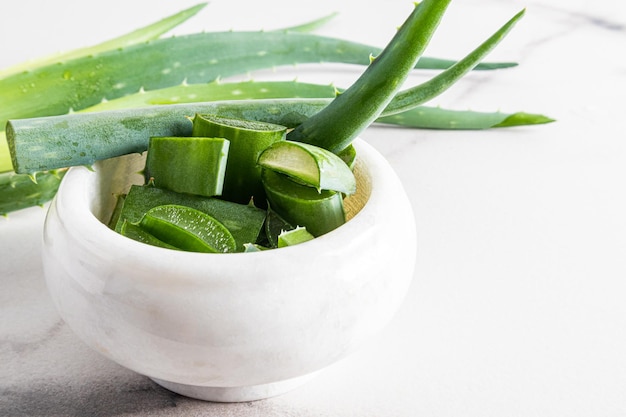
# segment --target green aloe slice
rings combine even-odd
[[[286,231],[282,233],[278,237],[278,247],[280,248],[289,246],[293,246],[314,239],[314,236],[308,232],[306,228],[302,227],[299,227],[292,230]]]
[[[143,243],[153,246],[161,247],[171,249],[179,250],[180,249],[162,241],[151,234],[136,224],[134,224],[124,221],[122,225],[120,230],[120,234],[124,236],[137,241]]]
[[[243,204],[248,203],[251,199],[256,203],[263,206],[265,202],[265,195],[261,180],[261,169],[256,163],[261,153],[269,146],[274,143],[285,139],[287,128],[281,125],[251,120],[224,117],[208,114],[196,114],[193,120],[192,136],[200,136],[221,137],[230,141],[230,150],[224,178],[222,197],[227,200]]]
[[[152,181],[156,187],[163,188],[181,193],[185,193],[210,197],[222,194],[230,142],[223,138],[201,137],[151,137],[149,143],[146,165],[146,176]]]
[[[163,205],[149,210],[137,225],[159,240],[182,250],[195,252],[218,253],[235,252],[236,244],[232,235],[225,226],[214,218],[200,211],[189,207],[177,205]]]
[[[273,144],[262,152],[258,160],[258,164],[263,167],[290,176],[298,181],[315,188],[319,191],[324,190],[329,190],[341,192],[348,195],[353,194],[356,190],[356,180],[349,166],[338,156],[329,151],[319,147],[303,143],[288,141],[281,141]]]
[[[256,242],[263,229],[266,215],[265,211],[249,205],[237,204],[219,199],[190,195],[186,195],[150,186],[143,186],[133,185],[124,199],[124,203],[117,222],[110,226],[119,232],[124,221],[137,224],[148,210],[158,206],[171,204],[188,206],[205,213],[216,219],[226,226],[235,239],[238,251],[244,251],[244,244],[251,242]]]
[[[296,183],[284,175],[265,169],[262,176],[263,183],[270,206],[286,221],[295,226],[305,227],[313,235],[317,237],[331,231],[345,223],[345,215],[342,194],[337,192],[325,190],[318,192],[314,188]]]

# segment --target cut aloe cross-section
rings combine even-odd
[[[222,192],[230,142],[222,138],[194,137],[151,137],[149,144],[146,165],[146,176],[153,181],[155,186],[178,192],[210,197],[220,195]]]
[[[212,198],[183,194],[150,186],[141,186],[133,185],[124,199],[118,220],[111,224],[111,228],[119,232],[124,221],[132,223],[138,223],[147,211],[157,206],[173,204],[178,205],[184,205],[201,211],[216,219],[227,227],[235,239],[238,251],[244,251],[244,244],[256,241],[263,228],[266,212],[253,206],[233,203],[216,198]]]
[[[272,209],[292,225],[304,227],[313,235],[317,237],[331,231],[345,223],[345,215],[342,194],[338,192],[326,190],[319,192],[312,187],[296,183],[284,175],[265,169],[262,177],[268,200]]]
[[[306,228],[302,227],[298,227],[298,228],[287,231],[285,231],[278,236],[278,246],[279,248],[296,245],[314,239],[314,236],[308,232]]]
[[[261,153],[269,146],[275,142],[285,139],[287,127],[280,125],[258,121],[222,117],[215,115],[197,115],[193,118],[192,136],[221,137],[230,141],[230,148],[228,162],[226,168],[222,195],[225,200],[246,204],[252,199],[257,204],[264,207],[265,201],[265,196],[261,180],[261,168],[256,164]]]
[[[265,168],[287,175],[304,184],[313,187],[319,191],[328,190],[341,192],[348,195],[353,194],[356,190],[356,180],[350,168],[340,157],[325,149],[316,146],[303,143],[288,141],[282,141],[273,144],[260,155],[258,164]]]
[[[214,218],[200,211],[185,206],[173,205],[163,205],[149,210],[137,225],[159,240],[182,250],[195,252],[218,253],[235,252],[236,244],[232,235],[225,226]]]

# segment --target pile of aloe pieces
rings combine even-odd
[[[290,130],[287,139],[319,146],[338,154],[347,150],[355,136],[373,123],[393,124],[409,128],[446,129],[482,129],[548,123],[554,120],[543,115],[521,112],[513,114],[450,110],[424,105],[473,70],[492,70],[510,67],[516,63],[482,63],[483,58],[502,40],[524,13],[520,12],[464,58],[454,61],[421,56],[450,2],[446,0],[423,0],[415,9],[390,43],[404,48],[401,54],[384,53],[381,48],[310,33],[328,19],[323,18],[304,25],[272,31],[248,32],[207,32],[175,37],[162,37],[165,33],[198,13],[206,4],[200,4],[138,30],[95,46],[0,71],[0,126],[7,126],[0,134],[0,214],[44,203],[53,197],[67,168],[125,154],[146,151],[150,136],[191,136],[190,118],[197,113],[279,124]],[[328,62],[362,65],[366,68],[359,80],[347,89],[289,81],[252,81],[224,83],[218,79],[249,73],[254,70],[304,63],[324,64]],[[401,91],[402,82],[412,70],[438,70],[437,75],[417,86]]]

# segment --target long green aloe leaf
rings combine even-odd
[[[379,56],[375,58],[355,83],[344,92],[340,94],[324,109],[308,119],[288,134],[288,139],[318,146],[336,153],[346,148],[357,135],[375,121],[400,89],[434,34],[451,0],[425,0],[418,4]]]
[[[476,66],[487,54],[493,50],[523,16],[526,10],[522,10],[511,19],[478,47],[457,63],[429,80],[415,87],[407,89],[398,93],[384,110],[387,116],[409,110],[439,95],[459,80]],[[352,101],[364,108],[355,108],[354,104],[347,106],[342,106],[340,99],[345,98],[347,102],[353,99],[343,92],[329,107],[315,116],[299,127],[290,134],[290,139],[304,141],[325,147],[331,146],[329,141],[333,141],[334,151],[342,150],[361,130],[342,129],[346,126],[350,126],[355,118],[365,119],[361,126],[368,126],[372,121],[363,117],[366,111],[373,111],[372,107],[366,107],[366,101],[362,99]],[[363,95],[367,85],[373,85],[375,89],[381,89],[380,84],[377,80],[371,81],[372,75],[367,76],[367,70],[362,77],[367,80],[361,85],[355,83],[357,94]],[[381,121],[391,121],[400,124],[407,119],[401,118],[386,118]],[[338,132],[343,132],[345,136],[342,142],[337,140]],[[424,111],[424,115],[438,114],[436,110]],[[454,124],[449,122],[438,127],[448,128]],[[425,118],[429,125],[423,127],[433,127],[433,123]],[[333,131],[333,136],[329,135],[329,131]]]
[[[249,81],[223,83],[218,81],[204,84],[187,84],[130,95],[118,99],[100,103],[84,111],[94,112],[162,105],[216,101],[288,98],[334,98],[336,93],[345,90],[336,86],[294,81]],[[488,129],[494,127],[507,127],[548,123],[554,120],[544,115],[520,112],[515,113],[485,112],[466,110],[455,110],[438,107],[420,106],[392,115],[386,111],[391,107],[396,112],[395,97],[385,111],[387,115],[377,119],[376,123],[391,124],[409,128],[442,129],[460,130],[469,129]],[[396,97],[400,95],[405,98],[410,95],[402,91]],[[409,89],[415,94],[417,89]]]
[[[5,78],[13,74],[31,70],[35,68],[51,65],[61,62],[116,49],[156,39],[160,36],[194,16],[205,7],[207,3],[201,3],[160,20],[159,21],[126,34],[95,45],[49,56],[43,57],[13,66],[0,71],[0,78]]]
[[[370,53],[379,53],[378,48],[353,42],[305,33],[282,31],[278,32],[223,32],[201,33],[157,40],[88,56],[16,74],[0,80],[0,103],[11,103],[0,107],[0,126],[9,119],[63,114],[95,105],[104,99],[109,100],[140,91],[161,88],[184,83],[197,83],[213,81],[218,78],[241,74],[253,70],[300,63],[333,62],[368,66]]]
[[[423,103],[439,95],[464,76],[470,71],[489,53],[499,44],[515,25],[525,14],[525,10],[522,10],[511,19],[478,47],[465,57],[443,72],[416,87],[405,90],[396,95],[392,103],[385,109],[388,114],[391,113],[401,112],[415,107],[416,103]]]
[[[17,172],[28,173],[68,166],[90,164],[95,161],[125,154],[146,151],[149,136],[190,136],[192,126],[188,118],[196,114],[215,114],[225,117],[262,121],[294,128],[330,104],[331,98],[304,98],[300,99],[239,100],[176,104],[117,110],[93,113],[76,113],[68,115],[14,120],[7,125],[7,135],[12,152],[13,163]],[[384,122],[406,126],[410,123],[421,124],[431,128],[461,128],[464,122],[471,129],[492,127],[496,124],[502,124],[513,115],[497,113],[457,112],[419,107],[399,115],[409,117],[399,121],[396,114]],[[440,121],[438,126],[427,126],[432,113],[446,114],[452,123],[446,127],[447,121]],[[546,123],[553,120],[541,115],[534,115],[521,118],[527,125],[531,118],[536,123]]]

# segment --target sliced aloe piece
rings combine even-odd
[[[222,138],[196,137],[151,137],[149,143],[146,165],[146,175],[157,187],[179,192],[210,197],[220,195],[222,192],[230,142]]]
[[[253,199],[256,204],[265,205],[265,195],[261,181],[261,168],[256,164],[261,153],[269,146],[274,143],[285,139],[287,127],[265,122],[224,117],[208,114],[196,114],[193,120],[192,136],[222,137],[230,141],[230,150],[224,180],[224,185],[222,197],[227,200],[244,204]]]
[[[261,153],[257,163],[263,167],[289,176],[297,181],[315,188],[319,191],[324,190],[338,191],[348,195],[353,194],[356,190],[356,180],[350,168],[340,157],[325,149],[316,146],[303,143],[288,141],[281,141],[273,144]]]
[[[233,203],[215,198],[187,195],[151,186],[141,186],[133,185],[125,198],[118,222],[110,226],[119,232],[124,221],[125,220],[131,223],[137,223],[148,210],[158,206],[171,204],[187,206],[203,212],[213,217],[226,226],[236,240],[238,251],[244,251],[244,244],[251,242],[256,242],[265,222],[266,212],[253,206]]]
[[[264,235],[265,240],[262,242],[258,242],[264,244],[272,248],[278,247],[278,236],[285,231],[293,230],[295,227],[289,223],[273,210],[270,205],[267,210],[267,214],[264,227],[265,237]]]
[[[258,252],[270,249],[258,244],[248,243],[244,245],[244,252],[248,253],[253,252]]]
[[[120,233],[124,236],[137,241],[143,243],[153,246],[161,247],[171,249],[179,250],[178,248],[162,241],[146,231],[139,226],[128,222],[124,221],[121,227]]]
[[[302,227],[297,228],[292,230],[285,231],[278,236],[278,246],[279,248],[296,245],[314,239],[314,236],[308,232],[306,228]]]
[[[142,218],[138,226],[159,240],[182,250],[195,252],[218,253],[234,252],[236,248],[236,243],[233,236],[225,226],[214,218],[200,211],[189,207],[177,205],[163,205],[149,210]]]
[[[284,175],[265,169],[262,176],[263,183],[270,206],[284,219],[292,225],[304,227],[313,235],[317,237],[331,231],[345,223],[345,214],[343,204],[342,194],[337,192],[325,190],[318,192],[314,188],[296,183]]]

